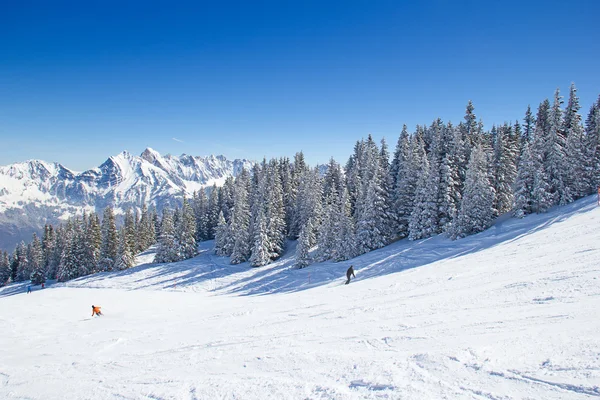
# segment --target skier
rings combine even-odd
[[[347,278],[347,282],[346,280],[345,284],[349,284],[352,276],[353,277],[356,278],[355,275],[354,270],[352,264],[347,271],[346,274]]]
[[[104,315],[101,312],[101,308],[100,306],[96,306],[92,305],[92,317],[93,317],[95,313],[96,315],[100,316]]]
[[[28,286],[27,289],[27,294],[31,293],[31,286]]]

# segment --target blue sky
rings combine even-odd
[[[1,5],[0,24],[0,165],[31,159],[55,160],[76,171],[92,168],[125,149],[137,155],[150,146],[161,153],[202,155],[222,154],[230,158],[290,157],[301,149],[311,164],[325,163],[332,156],[344,164],[356,141],[371,133],[378,140],[385,137],[392,150],[403,125],[429,124],[436,117],[459,123],[469,98],[474,102],[476,115],[488,126],[522,118],[528,104],[535,108],[559,86],[566,97],[570,83],[576,82],[584,116],[600,93],[600,29],[598,25],[600,6],[597,1],[552,2],[482,1],[278,1],[242,2],[39,2],[27,1]]]

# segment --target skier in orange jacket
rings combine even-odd
[[[92,317],[93,317],[95,313],[96,315],[101,316],[102,314],[100,309],[102,308],[100,306],[96,306],[92,305]]]

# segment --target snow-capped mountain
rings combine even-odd
[[[70,170],[60,164],[33,160],[0,167],[0,249],[11,250],[21,240],[30,241],[32,233],[41,229],[45,223],[56,223],[84,210],[101,213],[106,206],[112,205],[118,215],[128,207],[155,206],[159,211],[166,206],[180,205],[184,195],[191,196],[193,192],[207,186],[220,185],[230,176],[236,176],[243,168],[250,169],[253,163],[247,160],[229,160],[222,156],[199,157],[184,154],[178,157],[170,155],[163,156],[148,147],[139,157],[125,151],[109,158],[99,167],[79,173]]]

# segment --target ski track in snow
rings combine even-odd
[[[0,399],[491,399],[591,399],[600,397],[600,323],[597,316],[600,303],[600,211],[593,196],[567,206],[520,220],[503,219],[486,232],[454,242],[441,236],[414,242],[402,241],[342,263],[321,262],[300,270],[293,268],[295,243],[290,242],[285,256],[268,266],[254,269],[247,264],[229,265],[226,258],[214,256],[211,242],[201,243],[199,257],[178,263],[154,265],[152,249],[138,257],[139,266],[125,271],[97,274],[61,284],[50,281],[45,289],[25,294],[27,284],[14,284],[0,289]],[[345,270],[352,264],[358,277],[345,286]],[[101,304],[104,316],[91,318],[90,304]]]

